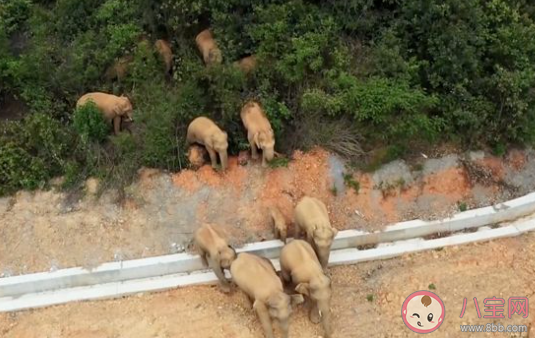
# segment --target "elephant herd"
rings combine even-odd
[[[194,242],[204,264],[212,269],[218,278],[223,292],[230,292],[230,284],[224,274],[224,269],[229,269],[233,281],[246,295],[253,309],[257,314],[267,338],[273,338],[273,323],[277,323],[284,338],[288,337],[290,315],[293,307],[303,302],[306,295],[312,302],[309,318],[314,323],[321,323],[324,331],[324,336],[329,338],[332,332],[331,325],[330,301],[332,292],[327,270],[331,245],[338,231],[331,226],[326,205],[316,198],[305,196],[299,201],[294,210],[295,228],[294,240],[286,244],[287,227],[278,208],[272,207],[270,211],[276,236],[286,243],[280,253],[280,276],[269,259],[245,252],[238,254],[228,243],[223,231],[218,226],[205,224],[194,233]],[[284,285],[291,286],[294,291],[289,295],[284,290]],[[299,239],[303,231],[306,240]]]
[[[213,270],[221,284],[222,292],[229,292],[231,286],[224,273],[225,269],[230,270],[233,282],[247,295],[252,307],[257,314],[267,338],[273,338],[272,323],[276,322],[283,333],[283,337],[288,338],[289,319],[293,307],[303,302],[306,295],[313,303],[309,319],[314,323],[322,323],[325,338],[331,337],[331,316],[330,312],[331,282],[327,270],[331,246],[338,231],[331,226],[327,209],[323,202],[315,198],[305,196],[297,204],[294,211],[295,229],[294,240],[287,244],[287,227],[284,217],[276,207],[269,208],[275,237],[281,239],[285,244],[280,253],[280,261],[281,271],[279,276],[269,259],[244,252],[239,254],[228,244],[225,234],[218,226],[205,224],[194,233],[194,242],[204,264]],[[262,151],[262,167],[275,157],[275,136],[270,123],[260,104],[254,101],[248,101],[243,106],[240,113],[241,120],[247,131],[247,137],[251,150],[251,159],[256,160]],[[191,149],[205,149],[209,156],[213,168],[217,167],[218,157],[223,171],[228,167],[228,134],[208,117],[200,116],[191,121],[187,129],[186,140]],[[98,92],[84,94],[77,102],[77,108],[92,101],[107,121],[113,123],[114,133],[119,134],[122,119],[133,121],[133,106],[127,97]],[[207,67],[222,62],[222,54],[210,30],[206,29],[197,35],[195,41],[204,62]],[[154,47],[164,61],[166,74],[171,73],[173,57],[170,45],[166,40],[156,40]],[[121,77],[127,72],[129,64],[133,59],[130,55],[121,58],[106,72],[107,76]],[[245,73],[252,71],[256,65],[256,57],[252,55],[233,63]],[[286,294],[284,285],[293,287],[292,295]],[[305,240],[299,239],[303,233]],[[190,147],[196,143],[198,147]]]
[[[132,105],[129,99],[123,95],[119,96],[100,92],[94,92],[83,95],[77,102],[76,107],[84,106],[89,101],[93,101],[107,122],[113,124],[114,134],[119,134],[122,120],[133,121],[132,112]],[[192,135],[192,140],[205,146],[209,154],[213,166],[215,166],[216,154],[219,154],[223,170],[226,166],[226,145],[226,134],[219,129],[216,125],[205,117],[191,125]],[[273,132],[258,105],[254,103],[243,107],[250,107],[242,112],[242,119],[246,125],[250,125],[253,130],[260,130],[260,134],[256,136],[250,132],[249,141],[254,140],[256,145],[274,143]],[[196,36],[195,41],[204,62],[208,66],[222,63],[222,54],[210,29],[205,29]],[[105,79],[110,80],[124,78],[128,72],[128,68],[134,60],[133,55],[126,55],[117,59],[105,72]],[[172,71],[174,58],[170,42],[160,39],[155,41],[154,48],[165,67],[165,74],[170,75]],[[246,74],[256,68],[256,58],[253,54],[233,63]],[[268,157],[264,160],[269,160],[273,147],[267,147]],[[208,126],[212,133],[198,130]],[[253,157],[256,157],[256,148],[251,144],[253,151]],[[142,37],[140,42],[148,42],[146,38]],[[212,137],[217,139],[214,144]],[[208,139],[203,138],[206,134]],[[267,130],[266,121],[269,128]],[[212,144],[217,146],[217,150]],[[263,133],[264,129],[267,134]]]

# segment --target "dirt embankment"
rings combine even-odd
[[[95,266],[102,262],[167,254],[182,251],[188,244],[194,230],[204,222],[220,224],[228,231],[234,245],[272,238],[268,207],[274,205],[278,206],[292,228],[293,208],[302,195],[316,196],[327,204],[333,225],[339,229],[357,228],[370,231],[381,229],[388,223],[419,218],[438,218],[468,208],[484,205],[522,195],[535,189],[535,151],[513,151],[502,159],[480,153],[471,153],[464,156],[448,155],[432,159],[422,159],[416,164],[395,161],[372,173],[355,172],[346,168],[341,160],[319,148],[307,153],[296,152],[288,166],[274,169],[261,168],[259,164],[238,165],[236,158],[231,158],[228,171],[223,174],[215,172],[207,165],[196,171],[185,170],[177,174],[167,174],[152,170],[143,170],[137,183],[129,187],[126,200],[120,205],[115,204],[112,191],[97,199],[91,194],[75,196],[53,191],[31,193],[21,192],[13,197],[0,199],[0,275],[9,275],[76,266]],[[94,190],[94,181],[88,181],[88,192]]]

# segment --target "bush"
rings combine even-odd
[[[302,105],[305,110],[331,116],[351,116],[356,122],[365,123],[371,127],[365,135],[378,140],[409,139],[418,136],[434,137],[438,131],[438,123],[425,114],[437,105],[437,98],[427,95],[421,90],[410,88],[407,83],[399,81],[392,81],[380,78],[372,78],[364,83],[350,76],[343,76],[336,81],[337,90],[335,94],[328,94],[320,90],[312,90],[304,93]]]
[[[75,129],[80,136],[83,142],[88,143],[86,142],[92,141],[101,142],[105,140],[112,130],[111,125],[103,116],[102,112],[97,107],[94,102],[91,101],[76,109],[73,116],[73,124]]]
[[[321,145],[354,160],[373,148],[408,149],[412,142],[458,141],[471,146],[488,145],[502,149],[509,143],[535,144],[535,6],[528,1],[482,0],[429,2],[425,0],[387,1],[352,0],[306,1],[300,0],[280,1],[196,0],[192,1],[90,0],[81,2],[74,0],[42,1],[14,0],[0,4],[0,95],[10,94],[23,100],[32,115],[19,123],[0,126],[5,158],[13,158],[28,174],[34,184],[24,183],[6,168],[13,179],[1,183],[9,188],[40,185],[45,177],[64,173],[72,183],[90,174],[124,183],[130,181],[138,167],[144,165],[180,171],[185,159],[187,126],[193,118],[202,115],[209,117],[229,133],[229,153],[234,154],[248,145],[239,114],[242,104],[249,99],[260,100],[276,134],[278,147],[285,151]],[[132,133],[108,138],[110,127],[92,107],[71,112],[79,96],[89,91],[103,91],[130,95],[134,106],[136,119]],[[195,36],[206,27],[211,29],[223,53],[223,64],[205,68],[195,44]],[[172,79],[167,79],[153,47],[154,40],[168,38],[175,54]],[[126,77],[117,83],[105,80],[105,70],[119,58],[127,55],[133,57]],[[258,67],[252,74],[244,75],[231,63],[249,54],[257,55]],[[13,49],[19,35],[30,40]],[[401,155],[402,151],[392,151],[388,158]],[[36,177],[36,168],[44,168]]]
[[[44,163],[41,159],[32,156],[22,148],[12,143],[8,143],[0,146],[0,196],[14,192],[19,189],[34,189],[45,185],[49,176]]]
[[[9,35],[10,34],[20,29],[22,25],[30,16],[31,4],[30,0],[10,0],[8,1],[2,1],[0,4],[0,31],[4,30],[3,31]]]

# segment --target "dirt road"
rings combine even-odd
[[[488,337],[487,333],[461,333],[459,325],[467,324],[499,323],[503,325],[531,325],[531,337],[535,336],[535,260],[535,234],[529,234],[521,237],[421,253],[390,260],[331,269],[334,289],[332,309],[334,316],[335,338],[368,337],[417,337],[416,333],[409,331],[401,319],[401,306],[405,298],[414,291],[432,289],[444,301],[446,312],[444,324],[436,331],[426,336],[431,337]],[[131,297],[125,299],[71,304],[33,311],[0,315],[0,337],[8,338],[175,338],[263,338],[260,326],[252,311],[246,305],[245,297],[238,291],[229,296],[219,292],[216,287],[202,286]],[[308,321],[305,309],[301,306],[296,311],[291,322],[290,337],[321,337],[321,329]],[[477,297],[482,316],[486,315],[483,300],[494,296],[505,300],[504,319],[478,318],[472,298]],[[527,319],[516,314],[509,320],[507,302],[509,297],[528,297],[531,304],[531,311]],[[469,299],[464,318],[459,318],[464,298]],[[491,337],[528,337],[524,335],[490,334]]]

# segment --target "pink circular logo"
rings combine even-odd
[[[443,322],[445,315],[445,308],[441,299],[435,294],[431,292],[422,290],[413,293],[407,297],[402,306],[402,319],[407,327],[414,332],[423,334],[432,332],[438,329]]]

